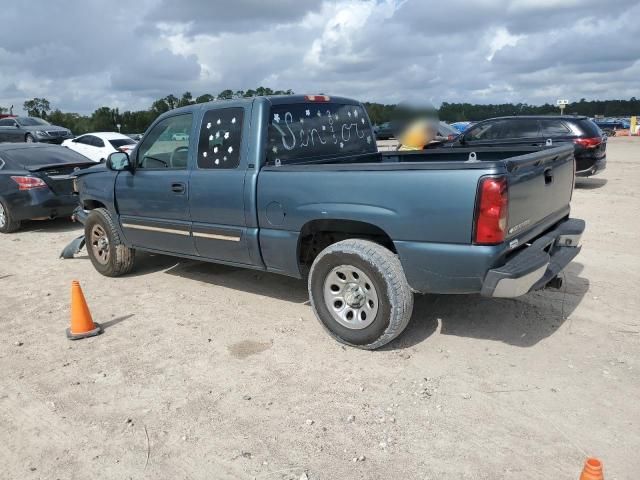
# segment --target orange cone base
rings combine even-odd
[[[67,338],[71,340],[76,340],[96,336],[104,332],[100,324],[94,322],[95,328],[89,331],[80,333],[73,333],[70,328],[66,328],[66,334]]]

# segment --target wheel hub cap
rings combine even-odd
[[[5,226],[6,222],[6,216],[4,208],[1,203],[0,205],[0,228],[2,228]]]
[[[366,273],[359,268],[349,265],[341,265],[331,270],[324,281],[324,301],[327,309],[335,320],[341,325],[350,329],[362,329],[368,327],[375,320],[379,307],[378,295],[374,284]]]

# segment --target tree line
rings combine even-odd
[[[216,95],[204,94],[194,98],[191,92],[185,92],[179,97],[171,94],[157,100],[146,110],[121,112],[118,108],[102,106],[89,115],[65,112],[53,108],[46,98],[34,98],[24,102],[23,107],[28,115],[43,118],[53,124],[68,128],[78,135],[92,131],[114,131],[120,123],[122,132],[131,133],[140,133],[145,131],[158,115],[175,108],[218,100],[275,95],[290,95],[294,93],[291,89],[285,90],[275,90],[265,87],[259,87],[255,89],[237,90],[225,89]],[[476,121],[500,116],[542,114],[559,114],[557,106],[552,104],[532,105],[526,103],[482,104],[443,102],[437,112],[440,119],[448,122],[465,121]],[[598,115],[613,117],[640,115],[640,100],[633,97],[628,100],[582,100],[568,104],[564,113],[584,115],[591,117]],[[364,102],[372,123],[378,124],[391,120],[398,105]],[[0,113],[7,113],[8,109],[0,106]]]

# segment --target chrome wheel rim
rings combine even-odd
[[[358,330],[368,327],[375,319],[379,306],[378,295],[374,284],[368,276],[359,268],[349,265],[342,265],[332,269],[327,276],[324,283],[324,301],[326,307],[336,321],[346,328]]]
[[[91,247],[94,257],[100,264],[104,265],[108,263],[110,256],[109,239],[103,227],[97,224],[92,227],[90,241]]]
[[[0,228],[4,228],[5,227],[7,222],[7,218],[5,210],[3,205],[0,202]]]
[[[27,136],[25,140],[26,143],[33,143],[33,138],[31,136]]]

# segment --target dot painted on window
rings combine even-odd
[[[215,152],[213,153],[218,153],[218,148],[216,145],[213,150]]]
[[[227,156],[224,156],[223,159],[225,161],[227,161]]]
[[[220,137],[220,132],[218,132],[220,131],[216,132],[215,137],[218,138]]]
[[[212,122],[208,122],[206,128],[209,129],[210,129],[212,124],[210,123]]]
[[[234,147],[230,146],[227,151],[229,152],[227,153],[231,153],[233,152],[233,148]]]
[[[236,119],[234,116],[231,121],[232,124],[235,124],[236,123]]]
[[[229,132],[225,132],[224,134],[224,138],[227,139],[231,136],[230,135]]]
[[[206,151],[204,152],[203,153],[203,157],[206,158],[208,154]]]
[[[210,135],[209,137],[209,141],[212,141],[214,139],[213,135]]]
[[[215,159],[214,163],[217,165],[219,165],[220,161],[219,159]]]
[[[216,123],[218,125],[222,124],[221,123],[221,119],[218,119]]]
[[[353,115],[356,117],[358,117],[358,111],[356,110],[354,110]]]

